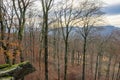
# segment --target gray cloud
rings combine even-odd
[[[113,5],[107,6],[102,9],[107,15],[116,15],[120,14],[120,4],[117,4]]]

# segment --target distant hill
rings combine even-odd
[[[97,35],[106,36],[112,34],[113,31],[120,30],[120,28],[119,27],[111,26],[112,25],[109,25],[105,26],[98,26],[94,27],[91,29],[91,33]],[[76,34],[80,31],[78,30],[82,30],[82,28],[80,27],[72,27],[72,29],[70,33],[70,35]],[[50,29],[49,34],[49,35],[53,35],[54,31],[58,30],[61,31],[63,30],[60,28],[56,28],[54,29]],[[66,29],[66,27],[64,27],[64,32]],[[70,28],[69,27],[69,29],[70,29]]]
[[[120,28],[118,27],[113,26],[109,25],[107,26],[102,26],[96,27],[96,34],[101,34],[99,35],[104,36],[112,34],[113,31],[120,30]]]

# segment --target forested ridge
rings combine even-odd
[[[22,80],[120,80],[120,28],[114,27],[108,24],[106,27],[104,19],[105,12],[102,11],[103,3],[99,0],[85,0],[81,1],[77,0],[0,0],[0,65],[7,64],[12,66],[23,62],[28,61],[34,66],[36,71],[31,74],[26,76],[22,76]],[[0,76],[0,80],[2,79]]]

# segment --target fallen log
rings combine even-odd
[[[8,64],[2,64],[4,65],[0,65],[0,69],[1,69],[11,66]]]
[[[2,67],[2,68],[0,68],[0,80],[11,80],[11,79],[4,79],[4,78],[7,78],[7,77],[10,78],[11,77],[15,79],[12,79],[12,80],[17,80],[22,78],[28,74],[31,73],[35,71],[35,68],[29,62],[23,62],[23,63],[16,64],[11,66],[9,65],[9,66],[7,65],[7,67]],[[3,78],[3,79],[2,79]]]
[[[0,78],[0,80],[15,80],[15,78],[11,77],[4,77]]]

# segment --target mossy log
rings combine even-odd
[[[22,78],[28,74],[34,72],[35,70],[35,68],[28,62],[22,62],[24,63],[17,64],[10,66],[12,65],[6,65],[1,67],[0,70],[0,80],[10,80],[12,79],[10,78],[15,78],[11,80],[16,80],[17,80]],[[5,78],[7,79],[4,79]]]
[[[10,77],[4,77],[0,78],[0,80],[16,80],[14,79],[16,78],[12,77],[8,76]]]
[[[0,65],[0,69],[1,69],[11,66],[8,64],[2,64],[4,65]]]

